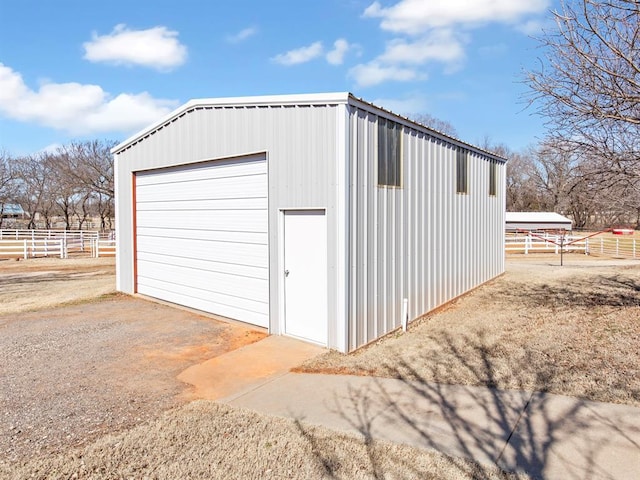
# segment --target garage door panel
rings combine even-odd
[[[204,240],[212,242],[230,242],[246,244],[258,244],[267,245],[268,235],[266,232],[233,232],[205,230],[192,230],[172,228],[138,227],[137,232],[140,237],[144,237],[148,236],[160,238],[171,239]]]
[[[155,281],[149,281],[154,285],[149,285],[144,289],[151,293],[140,293],[174,303],[187,306],[233,319],[242,319],[242,321],[256,325],[268,326],[268,305],[262,306],[262,310],[256,311],[246,308],[242,308],[237,306],[234,299],[200,291],[191,287],[183,286],[176,288],[175,284]],[[245,301],[242,307],[255,305],[260,307],[260,304],[251,304]],[[229,300],[229,304],[224,302]]]
[[[264,185],[263,176],[253,176],[249,177],[237,177],[226,179],[224,184],[220,184],[220,179],[204,179],[193,182],[171,183],[155,185],[147,185],[138,189],[138,194],[143,196],[145,202],[162,201],[168,200],[173,201],[179,201],[183,200],[187,197],[197,199],[213,199],[238,198],[240,190],[242,192],[241,196],[247,198],[266,197],[267,191]]]
[[[225,242],[215,242],[197,240],[179,239],[170,240],[165,238],[141,237],[138,240],[138,253],[155,253],[169,257],[186,257],[230,264],[249,265],[266,268],[268,267],[268,245]]]
[[[263,210],[228,210],[212,212],[186,211],[175,211],[172,215],[162,211],[144,211],[138,212],[137,224],[142,227],[152,227],[159,228],[168,227],[172,228],[179,227],[187,229],[198,229],[230,231],[267,232],[267,209]]]
[[[268,327],[269,278],[268,263],[268,216],[266,160],[263,156],[259,161],[255,157],[249,160],[215,161],[203,164],[140,173],[136,174],[136,236],[137,291],[143,294],[262,326]]]
[[[237,275],[243,277],[249,277],[259,279],[268,280],[268,267],[259,267],[252,265],[241,265],[236,263],[230,264],[231,263],[218,262],[195,257],[171,256],[156,253],[138,252],[138,260],[141,262],[148,262],[160,264],[180,265],[188,269],[204,269],[230,275]]]
[[[268,206],[267,197],[259,197],[255,198],[248,198],[200,199],[184,201],[174,201],[166,199],[162,201],[138,203],[138,212],[151,211],[177,211],[181,210],[204,211],[210,210],[211,211],[235,209],[236,210],[265,210]]]
[[[199,290],[231,296],[239,299],[254,300],[260,302],[268,302],[268,291],[264,287],[268,280],[248,277],[243,277],[227,274],[202,270],[197,272],[199,282],[194,286],[191,281],[194,275],[194,270],[175,265],[150,263],[145,266],[144,275],[139,275],[139,287],[149,283],[144,280],[155,280],[183,286],[190,286]],[[216,285],[215,291],[210,290],[210,285]],[[139,293],[145,293],[141,289]]]
[[[224,179],[262,175],[266,175],[267,171],[266,163],[264,157],[256,158],[252,160],[221,160],[215,161],[216,165],[212,168],[213,162],[158,170],[141,172],[138,174],[139,178],[136,184],[139,188],[148,185],[162,185],[192,181],[196,182],[202,179]]]

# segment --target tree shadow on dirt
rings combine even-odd
[[[504,363],[498,362],[480,334],[475,338],[466,338],[467,348],[461,350],[459,342],[444,334],[440,337],[442,348],[457,360],[456,364],[442,364],[427,356],[408,359],[402,358],[385,368],[392,373],[392,379],[354,377],[355,386],[334,396],[330,410],[341,419],[346,429],[359,433],[366,443],[369,463],[366,467],[372,478],[418,478],[403,459],[379,457],[374,439],[388,440],[443,452],[452,456],[444,458],[454,475],[466,478],[513,478],[513,472],[524,473],[533,478],[560,478],[601,479],[618,478],[615,470],[603,467],[602,458],[621,443],[635,455],[640,455],[640,431],[632,438],[623,436],[624,412],[614,418],[604,416],[598,410],[598,404],[584,400],[548,395],[546,390],[556,379],[556,365],[549,363],[542,365],[535,357],[538,352],[527,350],[505,370]],[[297,422],[298,429],[311,445],[313,454],[322,465],[330,478],[339,478],[334,460],[326,455],[326,439],[319,441],[303,423]],[[474,383],[485,387],[449,385],[440,381],[452,378],[451,368],[464,369],[476,379]],[[514,386],[513,390],[500,390],[495,387],[507,382]],[[473,468],[460,459],[472,459],[480,463]],[[532,383],[538,386],[536,394],[526,390]],[[496,472],[495,465],[504,470]],[[625,428],[636,428],[627,423]]]
[[[591,276],[588,280],[574,278],[562,285],[551,285],[542,283],[510,285],[496,294],[525,303],[530,306],[547,307],[558,305],[565,307],[585,307],[589,308],[607,306],[615,307],[626,306],[640,306],[640,280],[623,274],[616,275],[603,275]]]

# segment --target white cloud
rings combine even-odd
[[[453,31],[449,29],[438,29],[415,41],[408,42],[402,39],[395,39],[388,43],[384,53],[378,57],[379,61],[389,64],[399,63],[420,65],[430,61],[437,61],[449,64],[459,62],[465,57],[462,36],[456,37]]]
[[[526,35],[542,35],[545,30],[551,29],[555,27],[553,20],[547,19],[530,19],[517,25],[516,28],[517,30]]]
[[[282,65],[289,66],[308,62],[322,55],[323,53],[323,47],[322,42],[318,41],[308,46],[298,48],[298,49],[291,50],[283,54],[279,54],[272,58],[273,61]]]
[[[459,25],[471,25],[495,22],[501,22],[514,23],[520,21],[524,16],[544,12],[549,6],[551,0],[476,0],[472,1],[464,0],[401,0],[394,5],[386,8],[376,1],[366,8],[363,15],[366,17],[381,18],[381,25],[382,29],[398,33],[414,35],[423,33],[426,29],[448,27]]]
[[[396,33],[397,37],[387,43],[384,51],[369,63],[356,66],[351,71],[352,76],[360,86],[369,86],[392,80],[399,81],[409,81],[425,79],[425,75],[418,69],[434,62],[442,64],[444,73],[453,73],[461,68],[466,56],[465,49],[471,42],[471,34],[472,30],[488,23],[509,23],[518,28],[528,20],[530,16],[541,13],[549,6],[550,0],[529,0],[525,1],[506,0],[428,0],[399,0],[393,5],[384,8],[377,0],[363,11],[363,17],[379,18],[381,29]],[[485,50],[483,54],[498,53]]]
[[[71,83],[45,83],[36,91],[29,88],[24,82],[20,74],[0,62],[0,113],[7,117],[26,122],[30,122],[75,134],[89,134],[103,132],[129,132],[142,128],[169,113],[178,104],[174,101],[154,98],[146,92],[136,94],[122,93],[114,97],[97,85]]]
[[[344,62],[344,57],[346,54],[352,47],[346,40],[341,38],[334,42],[334,49],[330,51],[326,54],[326,58],[327,62],[333,65],[340,65]]]
[[[165,71],[185,63],[187,55],[187,48],[178,41],[178,32],[170,30],[163,26],[159,26],[144,30],[130,30],[123,24],[118,24],[110,34],[100,36],[93,32],[92,40],[83,44],[85,51],[84,59],[94,62],[104,62],[119,65],[139,65]]]
[[[392,65],[383,65],[375,60],[366,64],[360,64],[350,69],[349,76],[353,78],[358,86],[362,87],[366,87],[375,85],[389,81],[408,81],[421,80],[426,78],[426,76],[411,68],[405,68]]]
[[[63,145],[59,143],[53,143],[44,147],[37,152],[40,153],[56,154],[59,150],[63,148]]]
[[[384,52],[369,63],[357,65],[350,70],[350,75],[360,87],[372,86],[389,81],[409,81],[424,80],[427,76],[416,68],[430,62],[439,62],[445,64],[445,73],[451,72],[458,68],[465,56],[463,42],[467,40],[461,35],[455,35],[451,29],[437,29],[418,39],[410,41],[403,39],[395,39],[388,42]]]
[[[226,37],[227,42],[232,43],[239,43],[257,34],[258,30],[256,27],[249,27],[244,29],[243,29],[236,33],[232,35]]]

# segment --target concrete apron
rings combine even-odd
[[[272,380],[288,373],[290,369],[298,365],[308,359],[327,351],[327,349],[288,337],[272,335],[261,340],[234,350],[196,365],[190,367],[178,375],[177,379],[194,387],[188,395],[190,399],[200,399],[215,400],[223,397],[234,398]]]
[[[591,402],[569,397],[518,391],[503,391],[487,388],[338,375],[296,374],[290,373],[242,394],[220,399],[224,403],[268,414],[288,417],[338,430],[359,434],[365,437],[384,440],[437,450],[449,455],[469,458],[485,464],[495,464],[508,471],[521,471],[539,478],[568,478],[635,479],[640,471],[640,409],[628,406]]]

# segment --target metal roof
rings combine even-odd
[[[161,119],[128,138],[111,149],[111,153],[114,154],[140,141],[149,135],[163,128],[186,114],[196,110],[207,108],[221,108],[300,105],[323,105],[350,104],[363,107],[387,114],[414,128],[422,130],[453,143],[487,155],[505,163],[507,159],[496,154],[436,130],[428,126],[416,122],[407,117],[403,116],[359,98],[348,92],[332,92],[330,93],[296,94],[237,97],[211,98],[193,99],[179,107]]]
[[[521,223],[566,223],[570,224],[572,223],[571,219],[554,212],[506,212],[506,223],[512,223],[516,222]]]

